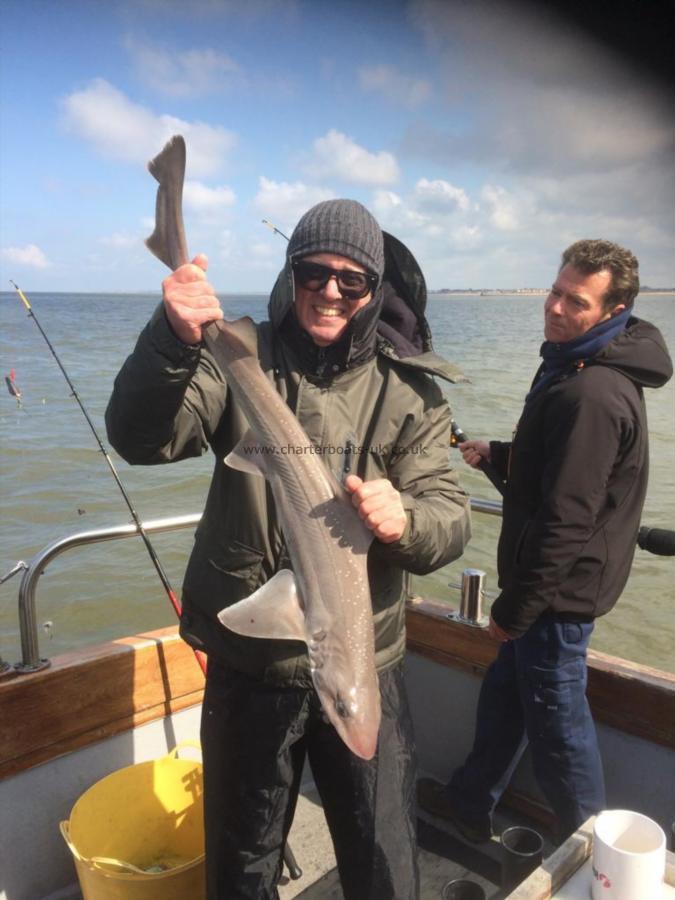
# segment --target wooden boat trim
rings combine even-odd
[[[53,658],[51,667],[32,674],[6,678],[0,684],[0,720],[11,725],[0,729],[0,779],[97,741],[123,732],[201,702],[204,678],[192,651],[180,638],[176,626],[96,645]]]
[[[588,698],[596,721],[652,742],[675,749],[675,675],[660,670],[630,662],[625,659],[590,650],[588,656]],[[481,676],[496,655],[498,647],[484,629],[465,625],[448,618],[449,609],[446,605],[431,601],[422,601],[409,605],[407,612],[407,645],[409,650],[445,666],[449,666]]]
[[[0,779],[85,746],[202,702],[203,676],[190,648],[179,637],[175,626],[90,647],[56,657],[49,668],[33,674],[4,678],[0,683],[0,721],[11,724],[0,729]],[[675,676],[621,659],[590,651],[588,695],[596,720],[628,733],[675,749]],[[438,663],[482,676],[498,649],[484,629],[469,627],[448,618],[449,607],[430,601],[410,605],[407,611],[408,649]]]

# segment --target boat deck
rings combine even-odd
[[[488,900],[505,896],[500,888],[500,846],[498,837],[494,837],[488,844],[477,846],[465,842],[450,823],[423,813],[418,822],[419,856],[421,887],[420,900],[439,900],[442,888],[449,880],[468,877],[482,885]],[[313,784],[309,783],[304,788],[300,797],[289,841],[303,876],[291,881],[285,868],[279,889],[280,900],[299,898],[303,900],[342,900],[343,896],[338,877],[331,840],[319,798]],[[508,820],[499,811],[495,818],[495,831],[499,834],[506,826],[514,824],[529,824],[541,832],[541,828],[509,813]],[[544,856],[550,855],[555,846],[545,833]]]
[[[161,757],[198,734],[204,680],[191,652],[172,627],[81,649],[54,659],[48,669],[0,680],[0,719],[13,724],[0,732],[0,830],[12,835],[12,841],[0,842],[0,896],[18,900],[74,900],[79,896],[72,857],[59,834],[58,823],[68,817],[75,802],[89,786],[122,767]],[[598,726],[610,807],[643,812],[668,829],[672,818],[672,805],[663,789],[674,764],[675,676],[595,653],[589,655],[589,697]],[[495,650],[483,629],[468,628],[448,618],[447,610],[424,602],[408,609],[408,653],[405,669],[421,773],[444,779],[462,762],[470,748],[481,677]],[[423,820],[419,828],[422,899],[439,900],[443,884],[469,874],[482,885],[489,899],[500,897],[500,847],[497,839],[479,847],[466,844],[442,819]],[[280,888],[281,898],[337,898],[341,897],[331,843],[323,813],[308,775],[289,841],[304,875],[297,882],[286,878]],[[526,752],[506,798],[508,818],[497,816],[494,829],[499,833],[509,824],[530,824],[546,838],[543,825],[551,820],[537,788]],[[549,880],[550,892],[523,886],[520,900],[549,897],[585,860],[590,845],[587,828],[568,853],[548,858],[542,877]],[[35,866],[34,846],[39,846],[41,865]],[[522,813],[537,821],[518,820]]]

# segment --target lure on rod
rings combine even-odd
[[[174,591],[138,515],[110,457],[75,387],[47,335],[36,316],[29,301],[16,283],[10,278],[10,282],[14,287],[26,309],[29,317],[32,318],[50,350],[62,373],[94,436],[127,506],[138,532],[144,543],[152,562],[176,614],[180,617],[182,610],[181,604]],[[204,655],[198,651],[194,651],[202,671],[206,672],[206,661]]]
[[[272,223],[265,219],[263,219],[262,222],[264,224],[269,228],[276,234],[278,234],[283,237],[288,241],[289,241],[288,235],[286,235],[280,230]]]
[[[22,408],[21,397],[22,399],[22,394],[15,380],[15,370],[11,368],[9,375],[5,376],[5,380],[10,396],[16,397],[18,408]]]

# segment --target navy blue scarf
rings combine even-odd
[[[599,352],[624,329],[633,311],[631,307],[616,315],[594,326],[582,335],[568,342],[560,343],[545,341],[541,347],[540,354],[544,361],[539,371],[538,377],[525,399],[526,403],[548,385],[566,369],[576,362],[594,357]]]

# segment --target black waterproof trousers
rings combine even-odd
[[[282,867],[282,853],[294,814],[304,762],[308,759],[333,840],[345,900],[417,900],[419,892],[415,822],[414,787],[416,781],[414,740],[401,666],[380,675],[382,717],[377,754],[368,762],[351,753],[325,718],[315,691],[269,685],[209,660],[201,730],[204,767],[207,892],[208,900],[275,900]]]

